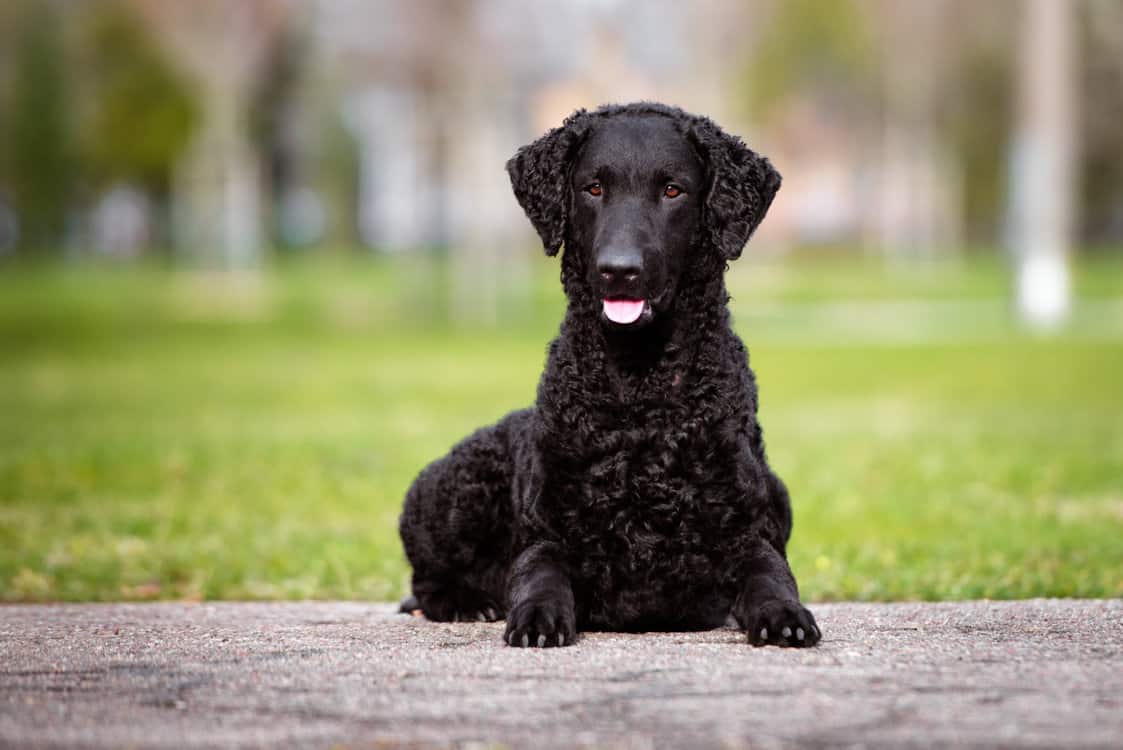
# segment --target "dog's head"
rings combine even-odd
[[[548,255],[555,255],[563,245],[601,307],[605,324],[620,328],[641,327],[672,307],[685,268],[708,254],[724,262],[736,259],[764,216],[780,184],[780,176],[769,162],[709,120],[663,105],[642,103],[623,106],[606,106],[593,112],[579,111],[535,142],[520,149],[507,164],[515,195],[540,236]]]

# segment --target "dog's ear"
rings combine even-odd
[[[572,160],[587,131],[586,110],[578,110],[560,126],[551,130],[536,141],[519,149],[506,165],[515,196],[541,238],[547,255],[556,255],[564,240],[569,202],[569,176]]]
[[[706,163],[709,174],[709,190],[705,201],[703,223],[712,243],[726,260],[734,260],[740,256],[744,246],[764,217],[781,183],[781,177],[768,160],[748,148],[738,137],[727,134],[709,120],[701,119],[691,130],[691,137]]]

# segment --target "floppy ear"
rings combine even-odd
[[[515,196],[541,238],[547,255],[556,255],[564,240],[569,200],[569,168],[573,157],[587,130],[585,110],[578,110],[559,127],[551,130],[536,141],[519,149],[506,165]]]
[[[706,162],[709,173],[710,187],[704,206],[704,231],[708,232],[712,243],[727,261],[740,257],[744,246],[764,217],[781,183],[781,176],[766,158],[750,150],[738,137],[727,134],[710,121],[704,119],[693,128],[691,135]]]

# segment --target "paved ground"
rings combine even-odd
[[[393,606],[350,603],[0,606],[0,747],[346,746],[591,747],[962,746],[1123,747],[1123,601],[1039,601],[893,605],[835,604],[813,607],[825,636],[819,648],[804,651],[750,648],[733,629],[697,634],[587,634],[573,648],[538,651],[506,648],[500,640],[503,624],[436,624],[393,613]]]

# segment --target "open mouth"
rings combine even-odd
[[[603,311],[606,318],[614,323],[621,325],[630,325],[639,320],[643,314],[646,304],[644,299],[633,299],[620,298],[616,299],[603,299]]]

